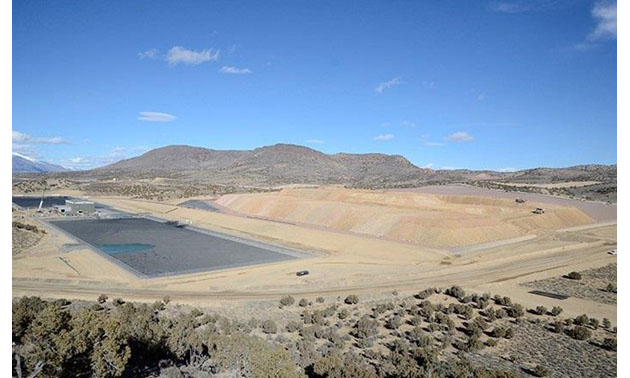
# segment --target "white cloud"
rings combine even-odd
[[[75,157],[59,161],[56,163],[75,170],[81,170],[90,169],[111,164],[118,161],[141,154],[149,150],[149,148],[142,146],[138,146],[134,147],[115,147],[108,153],[104,155],[88,156],[83,156]]]
[[[570,5],[573,0],[508,0],[506,1],[493,1],[489,3],[487,8],[491,11],[510,14],[529,12],[533,12],[548,11],[548,10],[564,8]]]
[[[434,147],[440,147],[445,145],[444,143],[438,142],[425,142],[424,144],[425,146]]]
[[[477,96],[477,100],[480,101],[484,101],[486,99],[486,95],[484,94],[478,94]]]
[[[153,112],[140,112],[138,117],[137,118],[137,119],[142,121],[157,122],[170,122],[176,119],[176,117],[172,115],[167,113]]]
[[[415,122],[409,121],[403,121],[399,124],[404,127],[415,128],[416,126]]]
[[[138,52],[138,57],[141,59],[154,59],[158,58],[158,56],[159,50],[155,48],[152,48],[147,50]]]
[[[36,143],[49,144],[68,144],[69,142],[63,138],[59,137],[33,137],[27,134],[16,131],[12,131],[12,143],[32,144]]]
[[[253,72],[248,68],[240,68],[232,66],[223,66],[219,71],[220,73],[229,74],[250,74]]]
[[[217,61],[220,55],[220,51],[211,49],[201,50],[200,51],[190,50],[180,46],[174,46],[167,52],[166,61],[171,65],[176,65],[180,63],[190,65],[196,65],[210,61]]]
[[[431,81],[423,81],[422,84],[424,88],[429,89],[434,89],[435,87],[435,82]]]
[[[467,133],[462,131],[459,131],[454,133],[447,136],[446,139],[450,141],[462,142],[463,141],[469,141],[474,139],[471,135]]]
[[[394,138],[394,135],[392,134],[381,134],[383,135],[379,135],[373,138],[376,141],[386,141],[390,140]]]
[[[435,165],[432,163],[428,163],[423,166],[420,166],[420,168],[429,169],[433,169],[431,168]]]
[[[588,35],[587,39],[590,41],[594,41],[612,39],[617,39],[617,5],[616,1],[612,2],[599,1],[594,6],[591,13],[597,23],[595,29]]]
[[[308,139],[304,141],[309,144],[325,144],[325,142],[324,140],[316,139]]]
[[[382,94],[384,90],[389,88],[395,86],[399,85],[403,83],[399,77],[397,77],[385,82],[379,83],[375,90],[378,94]]]
[[[527,8],[521,4],[508,2],[494,2],[489,4],[489,9],[496,12],[509,13],[518,13],[527,10]]]
[[[596,23],[595,28],[587,36],[585,40],[572,46],[571,50],[582,51],[588,51],[593,49],[606,40],[616,40],[617,36],[617,6],[616,1],[598,1],[591,10],[591,14]]]

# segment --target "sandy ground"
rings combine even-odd
[[[545,233],[555,229],[577,226],[592,223],[593,219],[574,207],[560,206],[553,204],[532,203],[520,204],[511,199],[446,195],[436,195],[419,193],[354,190],[334,188],[286,190],[274,193],[234,194],[222,196],[213,203],[229,209],[237,214],[275,220],[305,226],[311,225],[333,230],[350,232],[389,240],[439,248],[457,248]],[[545,214],[532,214],[534,208],[545,206]]]
[[[593,201],[584,201],[534,193],[508,192],[484,188],[461,184],[462,185],[438,185],[426,186],[418,188],[413,188],[390,190],[393,192],[408,192],[440,195],[469,196],[500,198],[511,199],[520,198],[532,203],[540,203],[550,205],[571,206],[579,209],[590,217],[598,222],[616,221],[617,217],[617,205]]]
[[[274,310],[281,295],[291,294],[297,297],[334,297],[351,293],[371,296],[396,290],[402,293],[413,293],[430,286],[460,285],[470,290],[511,296],[514,300],[530,307],[542,304],[549,307],[560,305],[568,316],[584,313],[616,322],[616,306],[573,298],[558,300],[531,294],[519,283],[563,275],[568,272],[603,266],[617,261],[615,256],[609,256],[606,251],[616,247],[616,224],[595,225],[587,218],[590,228],[559,232],[552,227],[542,227],[525,240],[516,239],[508,245],[491,245],[459,254],[451,252],[445,247],[428,247],[347,232],[337,232],[327,229],[180,207],[170,204],[114,197],[93,197],[95,201],[126,211],[172,220],[189,221],[197,227],[314,252],[311,258],[227,270],[141,280],[85,247],[63,252],[75,241],[41,224],[49,232],[41,243],[13,259],[13,295],[36,295],[94,300],[101,293],[130,300],[153,301],[169,295],[174,302],[207,307],[231,308],[235,311]],[[403,196],[389,201],[402,201],[385,206],[371,203],[366,206],[381,206],[385,212],[401,207],[407,212],[409,197]],[[479,204],[459,203],[451,200],[447,209],[477,209]],[[309,276],[297,277],[294,272],[305,269],[310,271]],[[503,213],[491,202],[485,211]],[[419,210],[427,209],[422,202],[413,203]],[[331,196],[329,191],[309,195]],[[362,204],[364,191],[356,191]],[[510,209],[507,203],[498,207]]]

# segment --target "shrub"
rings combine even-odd
[[[369,366],[363,363],[355,356],[347,355],[343,357],[335,355],[329,355],[329,356],[319,359],[313,364],[313,371],[316,377],[351,377],[372,378],[376,378],[377,376]]]
[[[114,307],[115,306],[121,306],[126,302],[121,298],[117,298],[113,300]]]
[[[96,303],[94,304],[89,308],[94,311],[99,311],[103,310],[103,306],[99,305],[101,304]]]
[[[414,315],[410,320],[410,324],[414,326],[418,326],[422,324],[422,317],[418,315]]]
[[[617,349],[617,340],[614,338],[606,338],[603,340],[602,347],[605,349],[611,351],[616,351]]]
[[[462,299],[465,295],[465,291],[459,286],[455,285],[445,291],[445,294],[452,297],[459,299]]]
[[[336,305],[333,305],[329,306],[323,310],[322,311],[323,316],[325,317],[329,317],[335,314],[337,307]]]
[[[292,333],[297,331],[300,330],[301,326],[301,324],[295,321],[289,321],[286,326],[286,328],[287,332]]]
[[[435,293],[435,289],[429,288],[430,289],[426,289],[418,293],[416,296],[417,299],[424,300],[428,298],[433,294]]]
[[[316,300],[317,303],[324,303],[324,301],[325,301],[323,297],[317,297]]]
[[[280,304],[284,306],[289,306],[294,304],[295,303],[295,299],[292,296],[288,295],[287,296],[283,296],[280,301]]]
[[[473,322],[468,322],[466,325],[466,332],[469,336],[480,337],[483,332],[482,330],[477,323]]]
[[[508,315],[514,318],[518,318],[524,315],[524,310],[522,305],[518,304],[512,304],[507,310]]]
[[[402,324],[403,322],[401,317],[399,316],[393,316],[387,323],[387,328],[392,329],[392,330],[395,329],[399,328]]]
[[[466,347],[467,346],[466,350],[472,352],[481,350],[484,346],[484,343],[476,336],[472,336],[468,339]]]
[[[476,302],[478,308],[481,309],[485,309],[489,304],[489,299],[479,298]]]
[[[169,304],[171,300],[170,296],[167,295],[163,297],[162,301],[164,304],[165,305]]]
[[[273,320],[270,319],[266,320],[262,323],[262,329],[265,334],[273,334],[277,333],[277,327],[276,323]]]
[[[609,319],[608,318],[604,318],[602,322],[602,326],[606,329],[610,329],[611,325],[611,323]]]
[[[504,338],[509,339],[513,338],[514,334],[514,330],[510,327],[509,326],[506,330]]]
[[[359,339],[357,342],[357,347],[361,349],[369,348],[373,346],[373,341],[369,339]]]
[[[502,297],[498,295],[495,295],[493,299],[497,305],[506,306],[510,306],[512,303],[511,298],[506,296]]]
[[[567,275],[567,278],[574,280],[581,280],[582,278],[581,274],[577,272],[573,271]]]
[[[598,329],[600,323],[598,319],[594,318],[590,318],[589,323],[590,326],[594,329]]]
[[[506,329],[503,327],[495,327],[491,333],[491,336],[497,338],[504,338],[506,333]]]
[[[350,314],[349,310],[345,308],[338,312],[338,318],[342,320],[347,318]]]
[[[347,296],[344,301],[346,304],[353,305],[359,303],[359,297],[356,295],[352,294]]]
[[[466,319],[471,319],[474,313],[472,307],[471,307],[467,305],[461,305],[459,304],[455,306],[455,313],[461,315]]]
[[[539,377],[547,377],[549,374],[548,369],[540,365],[536,365],[532,372],[534,376]]]
[[[196,308],[193,308],[191,311],[191,316],[195,317],[195,318],[200,316],[203,315],[203,312]]]
[[[428,335],[426,333],[421,327],[417,326],[409,330],[408,336],[411,342],[412,342],[419,346],[424,347],[428,346],[432,344],[432,338]]]
[[[377,334],[378,334],[378,328],[379,326],[378,321],[371,319],[367,316],[363,316],[355,325],[355,336],[360,339],[368,338]]]
[[[563,310],[560,306],[559,306],[555,306],[551,309],[551,313],[553,316],[557,316],[564,311]]]
[[[304,298],[300,299],[300,300],[298,304],[300,307],[304,307],[308,306],[308,302],[307,299]]]
[[[104,303],[108,300],[108,296],[104,294],[102,294],[98,296],[97,301],[99,304],[103,304]]]
[[[564,332],[565,327],[563,322],[559,320],[558,320],[551,324],[551,331],[555,333],[560,333]]]
[[[546,307],[541,305],[542,306],[537,306],[535,310],[534,311],[535,314],[540,315],[545,315],[547,313],[547,309]]]
[[[495,308],[489,308],[485,310],[484,313],[488,319],[489,322],[494,322],[496,319],[496,311],[493,309]]]
[[[478,316],[473,320],[473,323],[483,330],[485,330],[488,328],[488,324],[482,317]]]
[[[610,283],[606,286],[605,291],[612,293],[616,293],[617,291],[617,287],[611,283]]]
[[[314,324],[323,325],[326,323],[325,318],[323,312],[319,310],[315,310],[312,314],[312,321]]]
[[[584,326],[588,324],[590,319],[589,318],[586,314],[582,314],[574,319],[573,322],[576,325],[580,326]]]
[[[569,335],[573,338],[577,340],[588,340],[591,336],[591,331],[584,327],[578,325],[573,328],[569,333]]]

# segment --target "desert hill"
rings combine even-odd
[[[296,183],[323,184],[369,184],[373,182],[400,182],[419,179],[429,171],[414,165],[402,156],[381,154],[352,154],[342,153],[329,155],[307,147],[288,144],[278,144],[249,150],[216,150],[186,146],[169,146],[152,150],[140,156],[125,160],[97,169],[94,173],[123,172],[145,173],[149,172],[162,173],[175,173],[197,179],[209,179],[219,182],[239,182],[274,185]]]
[[[460,169],[452,170],[437,170],[421,168],[413,164],[403,156],[374,153],[359,154],[345,153],[328,154],[303,146],[288,144],[276,144],[249,150],[219,150],[181,145],[172,145],[151,150],[142,155],[88,171],[52,172],[44,173],[33,171],[14,175],[14,180],[30,187],[36,181],[45,178],[70,180],[86,187],[90,193],[120,193],[137,195],[148,198],[200,195],[206,193],[225,193],[247,191],[294,184],[321,185],[330,184],[362,189],[405,188],[437,184],[463,183],[501,190],[530,192],[601,201],[616,202],[616,165],[584,165],[562,168],[539,168],[510,172]]]

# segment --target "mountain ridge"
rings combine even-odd
[[[166,174],[222,183],[243,183],[261,185],[296,184],[341,184],[359,187],[391,187],[411,185],[418,182],[465,181],[480,180],[485,181],[510,179],[516,181],[549,182],[565,180],[585,181],[589,180],[616,181],[616,165],[603,165],[591,164],[560,168],[537,168],[508,172],[463,169],[453,170],[435,170],[416,166],[403,156],[378,153],[342,153],[327,154],[309,147],[292,144],[279,143],[250,150],[220,150],[182,145],[170,145],[151,150],[142,155],[117,162],[88,172],[101,174],[130,173],[150,175]]]
[[[21,154],[14,152],[12,154],[12,173],[43,173],[66,172],[70,170],[62,166],[49,163],[37,160]]]

